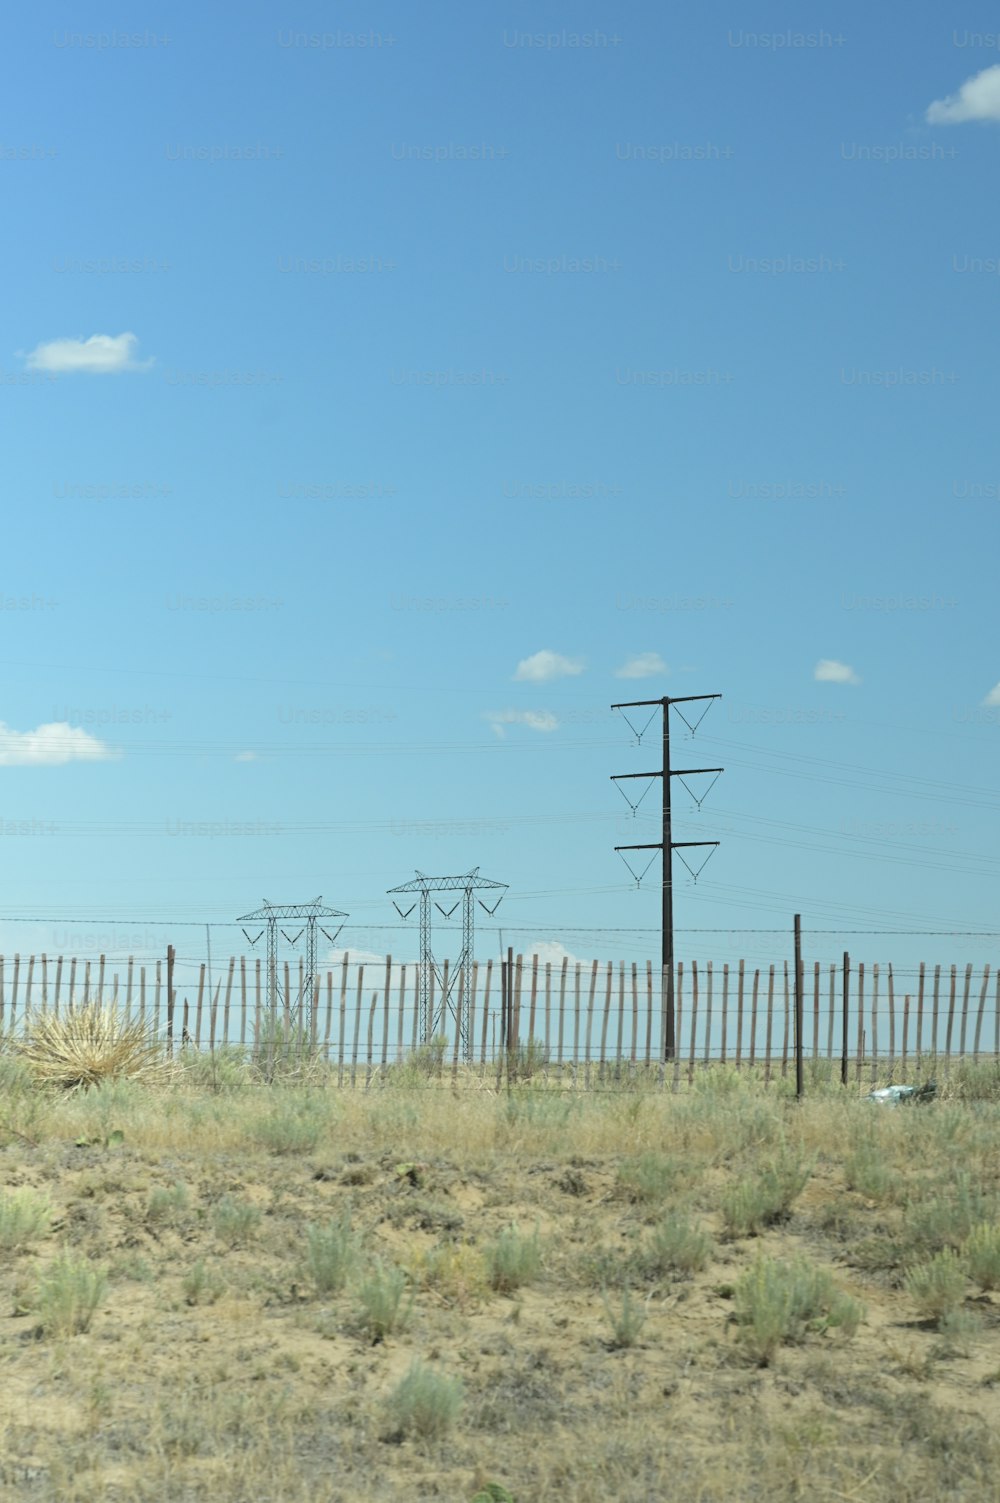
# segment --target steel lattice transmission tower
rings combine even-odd
[[[348,914],[323,905],[320,896],[311,902],[300,904],[272,904],[265,901],[263,907],[240,917],[237,922],[265,921],[267,934],[267,1004],[270,1015],[275,1015],[281,1002],[288,1003],[290,999],[283,997],[278,971],[277,952],[278,924],[280,920],[305,920],[306,945],[305,962],[301,988],[296,1007],[300,1010],[305,1002],[307,1009],[311,1006],[316,976],[316,931],[318,926],[327,939],[333,942],[339,934],[342,924],[332,936],[316,922],[321,918],[346,918]],[[290,944],[296,943],[303,933],[290,937],[281,930],[282,936]],[[252,946],[261,938],[259,933],[254,940],[245,935]]]
[[[418,871],[414,880],[389,890],[389,894],[419,893],[420,961],[418,979],[418,1038],[429,1043],[449,1010],[455,1017],[458,1007],[451,997],[460,978],[464,1005],[459,1022],[463,1057],[469,1059],[472,1046],[468,1028],[468,1006],[471,995],[472,968],[474,957],[474,892],[486,889],[498,891],[500,895],[491,909],[479,899],[480,905],[490,915],[494,914],[509,885],[480,877],[478,867],[464,874],[447,877],[428,877]],[[431,896],[432,892],[462,892],[462,948],[458,961],[445,986],[443,973],[434,959],[432,945]],[[432,977],[440,988],[437,1005],[432,1017]],[[458,903],[446,912],[438,902],[435,906],[446,919],[454,913]],[[402,918],[408,917],[415,904],[404,912],[394,900],[394,906]]]

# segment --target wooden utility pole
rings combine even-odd
[[[659,850],[663,852],[661,892],[661,979],[663,1002],[663,1040],[664,1060],[674,1059],[676,1050],[674,986],[675,969],[674,948],[672,853],[676,849],[707,845],[718,846],[718,841],[678,842],[672,840],[671,819],[671,779],[675,776],[683,777],[710,773],[721,774],[722,768],[672,769],[670,763],[670,706],[677,704],[722,698],[721,694],[675,697],[664,696],[660,699],[612,705],[611,709],[624,711],[629,709],[660,706],[662,710],[662,769],[651,772],[612,775],[612,781],[618,782],[634,778],[662,778],[662,840],[656,843],[614,847],[618,853],[628,850]]]

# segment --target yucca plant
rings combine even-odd
[[[150,1082],[163,1074],[167,1067],[160,1045],[143,1020],[123,1018],[114,1003],[106,1005],[95,1002],[70,1009],[61,1015],[45,1012],[32,1015],[29,1031],[17,1044],[18,1053],[31,1072],[36,1083],[68,1089],[85,1088],[113,1079],[130,1078]]]

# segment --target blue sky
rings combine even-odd
[[[996,394],[1000,58],[993,7],[742,6],[411,4],[136,4],[36,4],[4,16],[0,158],[6,225],[1,391],[6,512],[0,611],[2,950],[159,950],[182,923],[225,922],[263,902],[323,898],[351,915],[342,939],[361,952],[414,954],[385,893],[414,874],[480,870],[510,887],[478,950],[539,945],[545,955],[657,956],[658,863],[638,891],[612,848],[658,837],[655,787],[633,821],[609,776],[659,765],[656,738],[635,748],[613,701],[720,692],[693,742],[673,721],[675,765],[727,767],[700,812],[675,788],[675,838],[721,840],[696,887],[675,858],[678,954],[781,958],[786,937],[730,931],[786,927],[800,910],[817,958],[992,960],[996,940],[845,932],[998,930],[996,531],[1000,489]]]

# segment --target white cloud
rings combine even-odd
[[[530,971],[531,956],[537,954],[539,958],[539,968],[543,967],[547,963],[551,963],[554,971],[561,969],[563,958],[567,960],[571,969],[575,966],[579,958],[571,953],[559,942],[552,940],[539,940],[531,942],[522,952]]]
[[[235,755],[234,760],[238,762],[252,762],[258,760],[258,754],[251,750],[246,750],[240,752]]]
[[[371,966],[385,967],[386,955],[359,949],[346,949],[340,948],[329,952],[323,964],[330,966],[342,965],[346,956],[350,968],[362,965],[366,967]]]
[[[580,675],[584,670],[584,663],[582,659],[571,659],[547,649],[538,652],[519,662],[514,677],[515,681],[545,682],[562,677]]]
[[[635,655],[629,659],[620,668],[615,671],[615,676],[628,679],[643,678],[665,674],[669,672],[669,668],[658,652],[646,652]]]
[[[928,124],[955,124],[973,121],[987,121],[1000,122],[1000,64],[996,64],[983,70],[963,83],[957,93],[931,103],[926,112],[926,119]]]
[[[0,721],[0,766],[47,766],[62,765],[75,761],[94,761],[115,759],[121,754],[81,728],[72,727],[67,721],[42,724],[34,731],[21,732],[10,729]]]
[[[25,357],[28,369],[58,373],[115,373],[128,370],[146,370],[153,364],[153,360],[139,361],[134,357],[138,341],[134,334],[127,332],[117,336],[96,334],[87,339],[60,339],[40,344]]]
[[[983,706],[1000,706],[1000,683],[998,683],[987,695],[983,701]]]
[[[833,660],[819,660],[814,672],[814,679],[819,682],[827,682],[857,684],[861,682],[860,678],[849,665]]]
[[[548,711],[506,709],[502,711],[486,711],[484,717],[491,725],[497,736],[504,736],[506,725],[523,725],[538,732],[551,732],[558,728],[559,722],[555,715]]]

